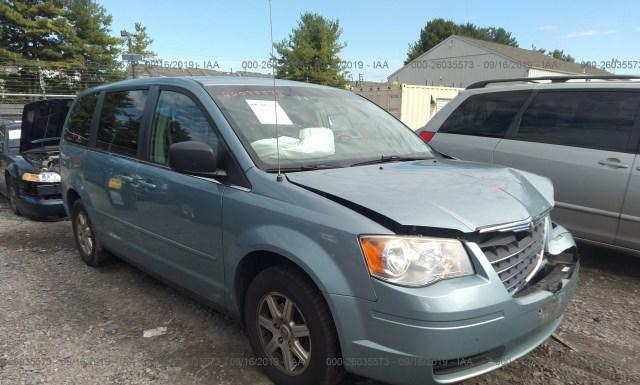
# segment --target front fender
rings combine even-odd
[[[355,236],[351,243],[337,234],[320,233],[313,237],[291,228],[277,225],[264,225],[251,228],[236,236],[232,244],[225,243],[225,273],[226,287],[234,288],[239,266],[244,258],[255,252],[267,252],[279,255],[289,260],[303,270],[321,291],[325,295],[330,294],[361,297],[365,299],[374,300],[375,296],[369,275],[363,262]],[[234,290],[228,290],[228,306],[233,312],[237,312],[238,299]]]
[[[28,172],[39,172],[39,170],[35,169],[32,164],[28,162],[21,156],[17,155],[12,157],[11,157],[9,162],[6,167],[6,171],[7,170],[10,177],[15,180],[20,180],[23,173]]]

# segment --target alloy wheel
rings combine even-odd
[[[85,255],[90,256],[93,251],[94,243],[93,234],[89,222],[88,218],[85,212],[81,212],[77,214],[76,223],[76,236],[79,244],[82,251]]]
[[[273,292],[265,295],[258,304],[258,316],[257,323],[261,345],[271,364],[289,376],[299,375],[307,368],[311,357],[311,342],[309,329],[306,321],[298,306],[288,297],[281,293]]]

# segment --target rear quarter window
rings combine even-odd
[[[112,152],[129,156],[136,156],[138,147],[138,139],[144,111],[144,107],[149,90],[131,90],[129,91],[108,92],[105,97],[101,112],[96,145],[97,148]]]
[[[517,140],[619,152],[632,151],[634,146],[630,144],[636,120],[638,116],[640,105],[640,92],[606,91],[558,91],[556,92],[540,92],[534,99],[523,115],[516,137]]]
[[[440,133],[447,133],[500,138],[504,137],[515,117],[529,96],[532,91],[510,91],[508,92],[497,92],[473,95],[467,98],[459,107],[455,109],[442,125],[438,131]]]
[[[64,136],[65,141],[85,146],[88,145],[89,137],[93,116],[97,101],[97,95],[94,94],[80,97],[77,101],[73,109],[70,113]]]

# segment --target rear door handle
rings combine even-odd
[[[125,175],[121,175],[120,178],[123,182],[130,183],[134,183],[135,179],[131,176]]]
[[[611,167],[618,169],[624,169],[629,168],[629,165],[621,163],[620,159],[614,158],[606,158],[608,159],[598,161],[598,164]]]

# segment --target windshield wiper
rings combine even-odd
[[[431,159],[434,157],[424,156],[399,156],[395,155],[389,156],[381,155],[381,157],[375,159],[354,163],[349,166],[351,167],[365,165],[384,163],[393,162],[409,161],[418,160],[424,160]]]
[[[282,172],[288,172],[309,171],[313,170],[326,169],[339,168],[342,166],[323,164],[310,164],[312,165],[291,166],[281,167],[280,170]],[[269,168],[264,171],[274,173],[278,172],[278,168]]]

